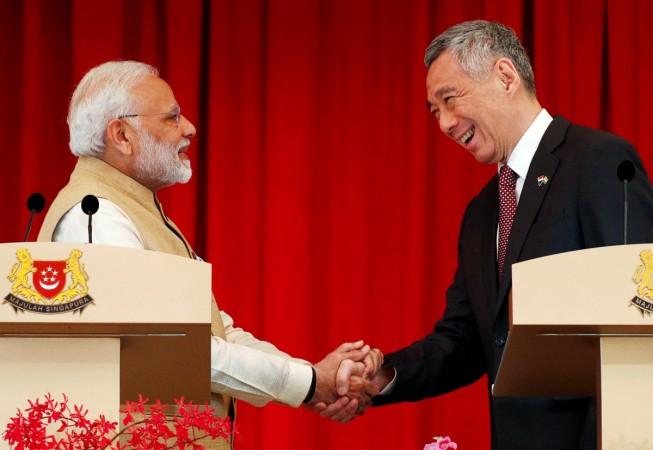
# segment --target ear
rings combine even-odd
[[[113,119],[107,124],[106,135],[106,141],[107,147],[113,148],[123,155],[126,156],[133,154],[133,140],[135,139],[135,135],[132,129],[123,120],[117,119]]]
[[[497,60],[494,67],[494,72],[502,86],[502,89],[507,93],[511,94],[517,91],[517,90],[521,85],[521,79],[517,70],[512,61],[508,58],[502,57]]]

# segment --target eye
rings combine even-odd
[[[180,110],[177,110],[169,115],[166,119],[172,122],[177,126],[179,125],[181,113]]]
[[[450,101],[452,101],[456,98],[452,95],[448,95],[444,97],[443,100],[445,103],[446,104],[450,103]]]

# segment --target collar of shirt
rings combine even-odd
[[[553,120],[552,116],[543,108],[518,142],[514,149],[511,153],[506,163],[518,176],[516,184],[516,199],[519,201],[521,193],[528,170],[534,155],[545,132],[548,127]],[[498,170],[505,164],[499,163]]]

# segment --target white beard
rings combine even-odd
[[[139,178],[146,180],[155,180],[163,186],[169,186],[178,183],[187,183],[190,179],[192,175],[192,168],[189,160],[181,160],[178,155],[180,149],[190,144],[189,139],[184,139],[177,145],[168,144],[157,140],[145,130],[141,129],[139,134],[140,154],[136,160],[135,167]]]

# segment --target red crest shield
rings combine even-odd
[[[38,261],[34,260],[33,265],[36,270],[33,274],[33,280],[34,288],[42,295],[46,298],[50,299],[52,298],[62,291],[66,283],[66,276],[64,272],[65,265],[65,261]]]

